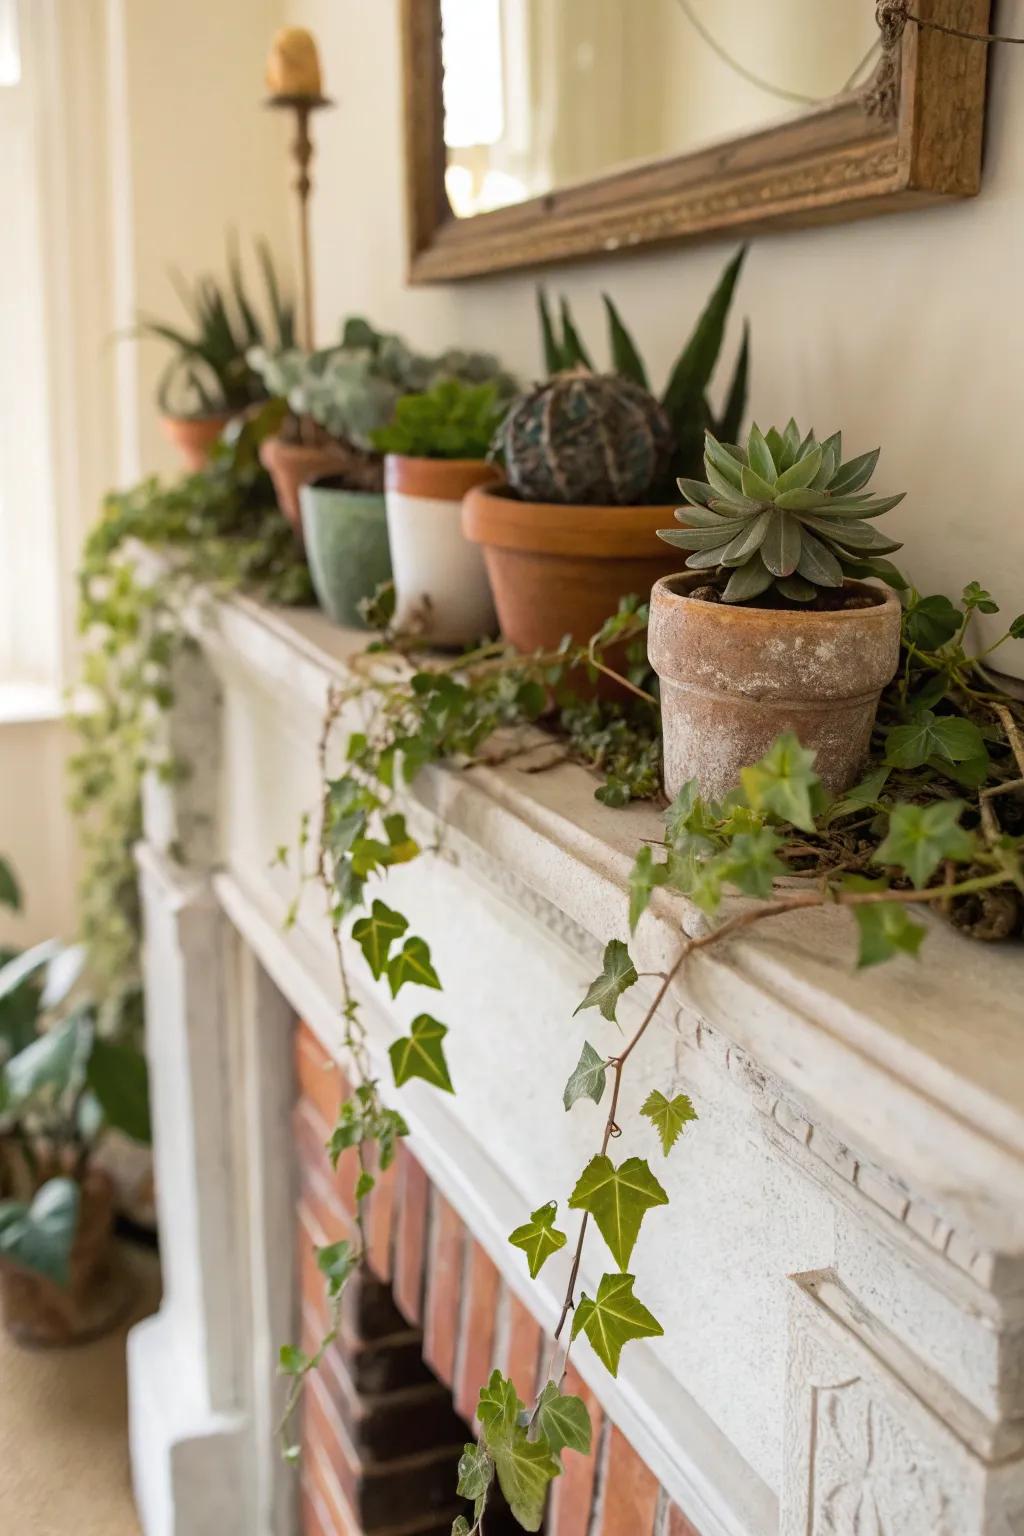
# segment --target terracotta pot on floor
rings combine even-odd
[[[194,473],[201,470],[209,460],[212,450],[235,413],[223,412],[200,417],[181,417],[165,416],[160,419],[164,434],[177,449],[187,468]]]
[[[704,796],[719,800],[739,782],[740,769],[759,760],[781,732],[794,731],[804,746],[817,752],[816,768],[828,790],[838,793],[856,781],[866,757],[880,693],[894,675],[899,659],[900,603],[892,591],[849,581],[847,589],[873,598],[871,607],[833,611],[783,610],[701,601],[686,594],[708,580],[704,573],[683,573],[661,579],[653,589],[648,644],[649,658],[661,681],[665,787],[670,798],[691,778],[697,778]]]
[[[494,606],[481,551],[463,535],[462,499],[471,488],[501,478],[494,466],[482,460],[447,460],[388,455],[385,461],[385,489],[389,540],[396,592],[396,621],[399,627],[422,626],[422,634],[440,647],[468,646],[496,632]]]
[[[672,526],[673,508],[658,506],[585,506],[524,502],[501,486],[471,490],[464,503],[463,524],[467,537],[482,547],[503,636],[522,652],[556,648],[565,634],[584,644],[618,608],[620,598],[633,592],[646,602],[653,583],[678,564],[678,555],[657,536],[657,529]]]
[[[276,435],[264,439],[259,448],[259,458],[271,478],[280,510],[292,527],[301,545],[303,538],[299,492],[301,487],[318,479],[334,476],[344,477],[352,489],[379,490],[379,460],[336,442],[328,441],[318,444],[292,442]]]
[[[82,1181],[78,1223],[71,1254],[69,1284],[64,1288],[45,1276],[5,1263],[0,1269],[0,1305],[5,1330],[20,1343],[35,1346],[61,1346],[88,1341],[116,1325],[133,1299],[133,1286],[113,1242],[114,1186],[107,1173],[91,1168]]]

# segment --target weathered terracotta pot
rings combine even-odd
[[[223,412],[195,418],[166,416],[161,418],[162,430],[170,442],[175,446],[188,469],[193,472],[201,470],[209,460],[212,450],[235,413]]]
[[[672,798],[686,781],[696,777],[705,796],[719,800],[739,782],[740,769],[757,761],[781,732],[794,731],[804,746],[818,752],[816,768],[828,790],[838,793],[856,780],[868,750],[880,692],[896,672],[899,657],[900,605],[893,592],[850,581],[849,589],[876,599],[870,607],[826,612],[772,609],[710,602],[688,597],[686,592],[708,580],[704,573],[684,573],[659,580],[653,592],[647,654],[661,681],[665,789]]]
[[[447,460],[388,455],[385,461],[385,489],[389,540],[396,592],[396,621],[399,627],[417,626],[430,641],[442,647],[469,645],[496,631],[494,606],[481,551],[463,535],[462,499],[472,487],[501,478],[493,465],[483,460]]]
[[[673,509],[662,506],[584,506],[524,502],[502,486],[471,490],[464,503],[463,524],[467,537],[482,546],[503,636],[523,652],[555,648],[566,633],[584,644],[617,609],[620,597],[634,592],[646,601],[653,583],[676,565],[679,557],[655,533],[672,523]]]
[[[0,1266],[0,1306],[5,1329],[21,1344],[44,1347],[84,1342],[109,1330],[121,1319],[133,1299],[133,1285],[113,1243],[114,1187],[107,1173],[91,1168],[82,1180],[78,1224],[71,1254],[69,1285],[62,1287],[43,1275],[6,1263]]]
[[[302,486],[321,478],[343,475],[353,488],[379,489],[379,460],[373,462],[370,457],[340,443],[328,441],[318,445],[292,442],[275,435],[264,439],[259,448],[260,461],[271,477],[280,510],[292,527],[301,545],[303,538],[299,492]],[[371,464],[377,478],[376,486],[366,483]]]

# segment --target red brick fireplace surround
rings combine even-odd
[[[528,1309],[505,1285],[493,1263],[403,1143],[394,1165],[379,1180],[369,1202],[368,1233],[371,1275],[362,1275],[347,1287],[340,1337],[307,1387],[303,1409],[301,1473],[303,1536],[449,1536],[453,1518],[467,1508],[455,1498],[455,1464],[473,1418],[480,1387],[495,1366],[511,1377],[524,1401],[532,1398],[551,1346]],[[324,1280],[315,1264],[314,1247],[350,1235],[354,1213],[352,1159],[333,1172],[324,1145],[348,1086],[309,1028],[301,1023],[295,1032],[299,1098],[294,1112],[298,1171],[298,1260],[301,1278],[303,1349],[315,1349],[327,1326]],[[570,1365],[566,1389],[585,1397],[592,1417],[596,1449],[592,1458],[566,1452],[564,1471],[554,1485],[544,1529],[548,1536],[699,1536],[630,1444],[605,1417],[593,1395]],[[488,1536],[519,1529],[487,1515]]]

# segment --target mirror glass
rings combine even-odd
[[[641,162],[685,154],[723,139],[758,130],[840,95],[869,79],[878,57],[878,32],[870,0],[823,5],[821,0],[441,0],[447,193],[454,214],[461,218],[513,204]]]

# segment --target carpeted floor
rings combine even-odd
[[[129,1477],[126,1417],[125,1336],[131,1323],[155,1309],[159,1296],[156,1258],[132,1248],[128,1259],[140,1283],[135,1311],[115,1332],[91,1343],[68,1350],[29,1350],[15,1344],[0,1330],[0,1531],[20,1536],[139,1536]]]

